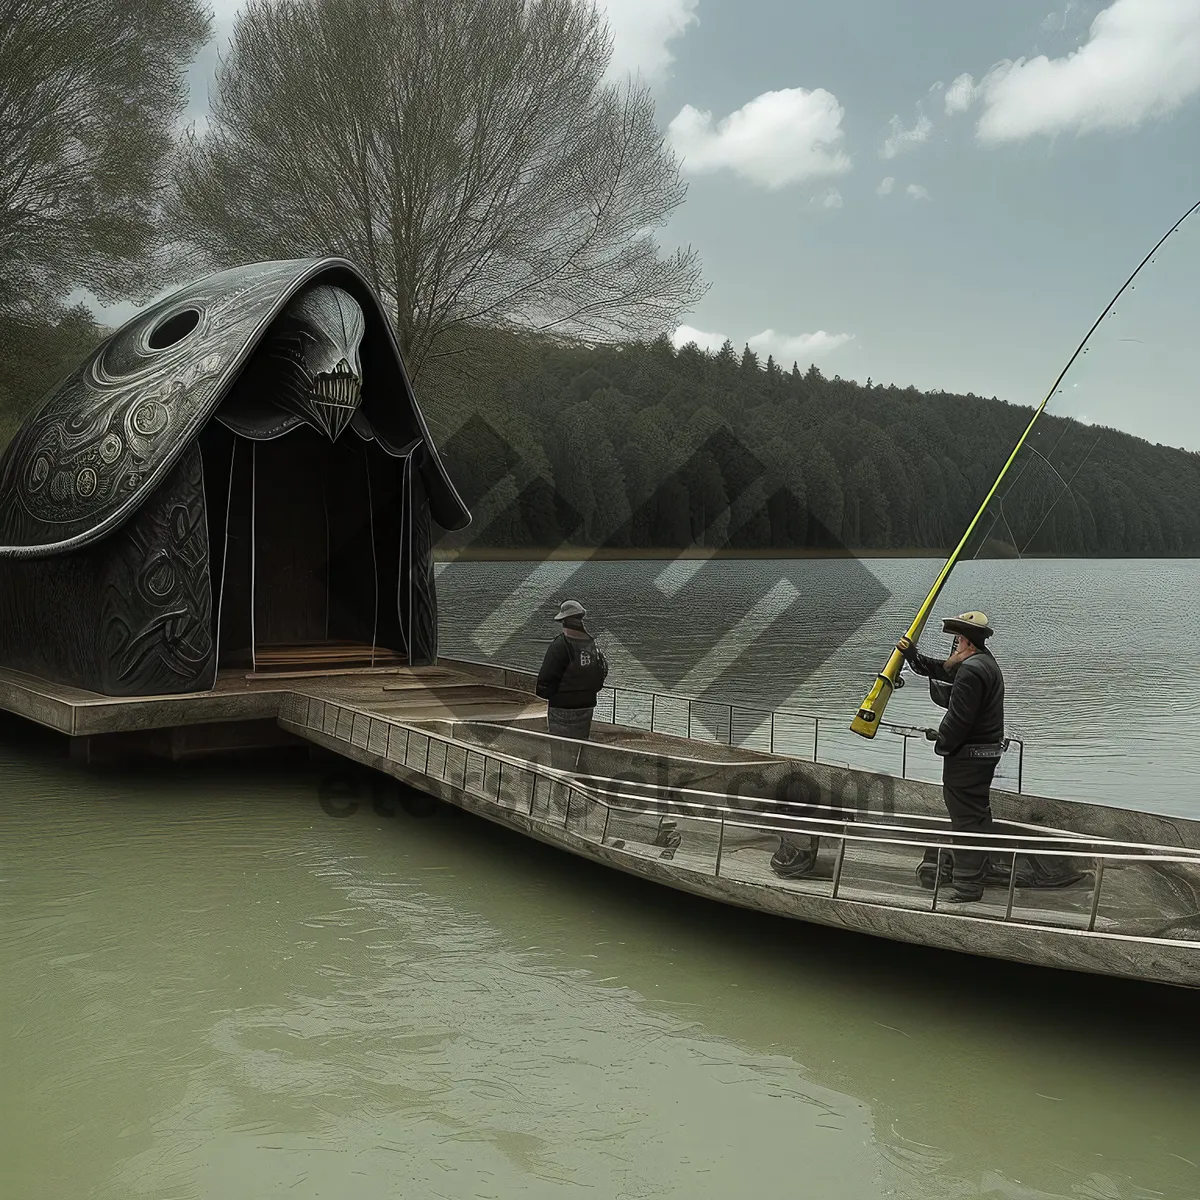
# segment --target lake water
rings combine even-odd
[[[714,561],[686,564],[631,562],[449,564],[440,571],[443,653],[536,669],[555,627],[551,619],[560,598],[581,598],[592,614],[589,625],[609,648],[612,683],[807,711],[830,718],[820,737],[829,756],[865,766],[874,748],[847,730],[854,713],[932,584],[943,562],[920,559]],[[954,571],[920,643],[925,654],[949,649],[939,617],[977,608],[987,613],[997,632],[990,644],[1005,672],[1007,732],[1025,740],[1024,790],[1200,818],[1200,703],[1190,682],[1192,664],[1200,660],[1200,560],[1152,561],[968,561]],[[936,725],[941,715],[920,678],[905,675],[911,682],[890,701],[884,720],[922,727]],[[940,780],[939,764],[923,746],[917,774]],[[744,620],[761,608],[771,619]]]
[[[1047,972],[905,947],[726,909],[614,874],[447,809],[428,819],[377,815],[365,793],[353,814],[334,820],[317,803],[331,768],[305,763],[88,770],[70,762],[52,737],[10,720],[0,728],[0,1195],[14,1200],[308,1197],[807,1197],[852,1200],[880,1197],[1132,1200],[1200,1198],[1200,1059],[1194,994]],[[1184,683],[1196,641],[1186,628],[1196,564],[971,564],[937,611],[979,606],[995,618],[1013,725],[1029,738],[1029,771],[1038,789],[1126,798],[1169,811],[1191,812],[1197,717]],[[870,563],[875,592],[854,563],[714,564],[681,585],[655,618],[650,590],[663,565],[592,564],[563,584],[590,604],[622,650],[617,669],[642,681],[705,680],[695,658],[785,575],[807,609],[748,647],[738,699],[819,709],[848,719],[919,594],[929,563]],[[515,586],[529,571],[510,564],[447,567],[440,579],[445,651],[496,641],[481,625],[507,594],[532,602],[538,583]],[[536,665],[545,633],[544,598],[502,657]],[[926,724],[937,715],[918,686],[900,692],[888,716]],[[739,684],[725,667],[712,690]]]

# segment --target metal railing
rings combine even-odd
[[[774,710],[736,702],[712,700],[644,689],[607,687],[599,694],[595,718],[603,722],[606,713],[611,724],[769,753],[774,756],[803,758],[820,763],[822,723],[827,730],[835,721],[840,732],[847,724],[844,720],[796,710],[782,709]],[[926,730],[883,722],[878,729],[901,739],[899,776],[908,780],[909,740],[926,741]],[[1003,741],[1004,752],[1015,746],[1017,763],[1015,791],[1022,792],[1024,743],[1021,738],[1009,737]],[[797,734],[797,723],[811,723],[811,733]],[[811,736],[811,748],[799,746]]]
[[[1082,837],[967,833],[944,830],[928,833],[889,821],[863,822],[834,809],[828,817],[800,816],[778,811],[767,813],[732,807],[717,793],[671,789],[669,798],[637,796],[621,785],[612,793],[572,773],[424,729],[408,726],[350,705],[292,695],[280,716],[300,733],[312,732],[360,749],[381,760],[447,786],[454,793],[509,814],[515,814],[551,832],[645,860],[646,855],[628,848],[628,838],[618,838],[611,829],[612,818],[658,818],[658,829],[669,814],[686,823],[698,837],[675,868],[762,887],[763,879],[741,880],[727,871],[731,831],[766,836],[807,835],[836,840],[838,847],[831,880],[805,879],[798,885],[768,879],[768,885],[836,901],[846,899],[844,877],[849,852],[857,846],[898,848],[915,852],[974,849],[1013,856],[1003,917],[977,907],[954,912],[967,919],[1095,933],[1107,866],[1185,864],[1200,869],[1200,851],[1151,844]],[[1052,908],[1036,911],[1037,921],[1014,916],[1017,884],[1017,856],[1033,850],[1042,858],[1059,858],[1092,864],[1092,884],[1085,924],[1051,919],[1083,915]],[[1125,933],[1106,933],[1123,940],[1200,948],[1200,941]],[[895,904],[859,889],[852,902],[890,910],[923,911],[911,903]],[[931,890],[928,911],[937,912],[940,887]],[[660,844],[651,839],[642,844],[646,851],[657,850]]]
[[[762,751],[772,755],[830,763],[820,757],[822,724],[844,730],[849,724],[843,719],[790,709],[770,709],[742,703],[700,698],[646,689],[613,686],[603,688],[599,694],[594,719],[623,727],[727,745],[733,748]],[[878,729],[901,739],[899,778],[909,779],[909,740],[926,741],[925,729],[882,722]],[[490,668],[531,685],[537,676],[523,669],[459,658],[446,660]],[[1017,759],[1015,792],[1023,792],[1024,741],[1017,737],[1007,737],[1003,743],[1005,755],[1015,746]],[[797,733],[796,725],[811,722],[811,732]],[[811,752],[806,746],[811,736]]]

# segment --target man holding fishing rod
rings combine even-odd
[[[985,640],[994,634],[985,614],[973,611],[943,621],[943,631],[956,635],[951,654],[945,661],[920,654],[909,636],[902,637],[896,646],[909,666],[918,674],[929,678],[931,699],[947,711],[935,736],[934,750],[943,760],[943,795],[953,831],[984,834],[995,832],[990,805],[990,786],[1004,748],[1004,677]],[[954,849],[950,899],[965,902],[981,900],[992,859],[987,850]],[[922,886],[932,889],[938,884],[938,850],[930,848],[916,871]]]

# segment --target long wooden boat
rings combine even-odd
[[[1200,988],[1200,822],[1112,807],[995,790],[992,804],[1003,833],[982,841],[1012,865],[1007,882],[988,889],[982,902],[956,903],[922,887],[914,870],[926,847],[965,845],[966,835],[951,835],[939,786],[891,773],[838,766],[779,750],[780,730],[819,719],[608,688],[602,697],[590,742],[550,737],[528,673],[459,661],[449,665],[532,701],[519,716],[447,715],[384,730],[371,710],[295,700],[281,715],[282,725],[455,805],[559,848],[661,884],[746,908],[912,943],[1054,967]],[[821,847],[814,872],[803,879],[780,879],[769,866],[781,835],[819,835]],[[1068,887],[1027,886],[1029,857],[1073,866],[1083,877]],[[818,815],[794,816],[797,799]],[[910,731],[893,728],[904,740],[902,771]]]
[[[914,871],[926,848],[966,844],[948,829],[939,785],[911,777],[928,743],[897,727],[858,748],[877,760],[866,767],[836,762],[844,752],[816,717],[623,689],[605,690],[589,742],[550,737],[530,673],[441,658],[435,666],[221,672],[211,691],[181,695],[109,697],[0,668],[0,708],[67,734],[74,756],[88,762],[146,752],[171,758],[306,742],[393,777],[401,783],[560,849],[667,886],[737,906],[910,943],[1025,963],[1200,988],[1200,822],[1120,808],[1030,795],[1022,789],[1021,745],[1013,743],[992,806],[1003,831],[986,844],[998,855],[1010,854],[1013,869],[976,903],[953,903],[921,886]],[[813,871],[803,878],[780,879],[769,865],[781,837],[818,836],[820,848]],[[1031,859],[1076,865],[1072,887],[1031,887],[1022,866]]]

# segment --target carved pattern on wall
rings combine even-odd
[[[169,478],[122,531],[104,562],[99,599],[98,651],[104,691],[109,694],[143,694],[182,691],[210,678],[215,662],[212,634],[212,596],[202,463],[198,446],[193,442]]]

